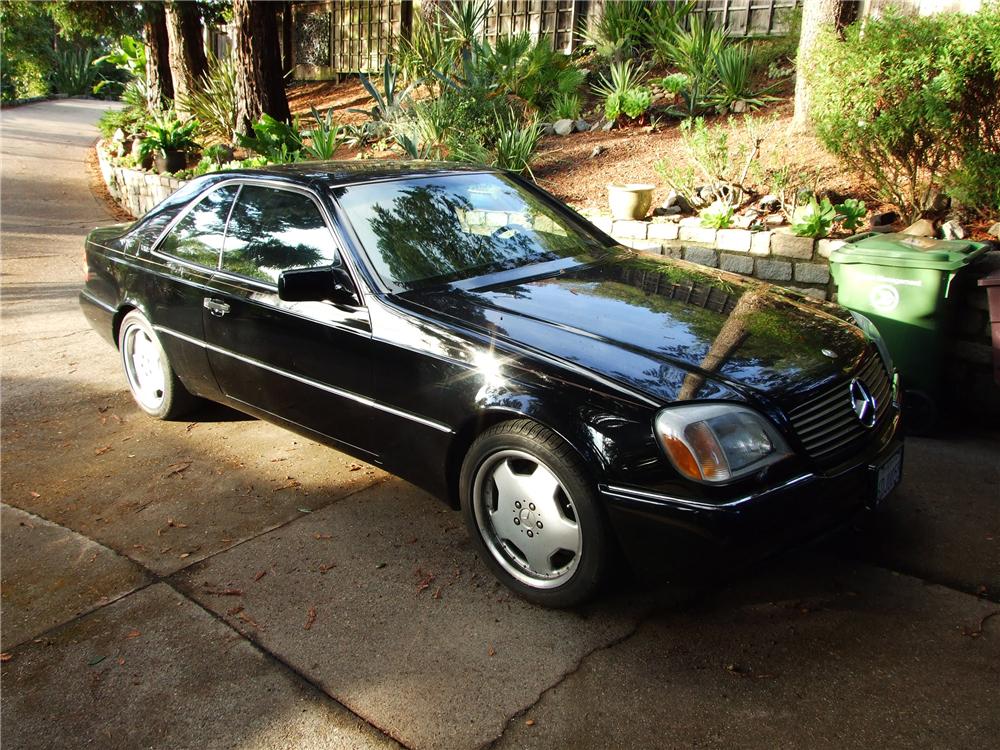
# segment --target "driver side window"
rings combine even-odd
[[[276,285],[280,272],[288,270],[336,265],[339,261],[334,239],[314,201],[305,194],[264,186],[244,184],[230,216],[221,267],[225,271]]]

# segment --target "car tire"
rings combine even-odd
[[[187,391],[176,375],[156,334],[149,322],[141,312],[134,310],[124,316],[119,330],[118,345],[125,377],[131,393],[138,406],[149,415],[161,420],[175,419],[193,410],[198,403],[198,399]]]
[[[548,607],[570,607],[587,601],[598,592],[607,575],[610,553],[607,526],[595,488],[576,452],[555,433],[530,419],[500,423],[482,433],[472,444],[461,467],[460,488],[462,512],[478,553],[499,580],[525,600]]]

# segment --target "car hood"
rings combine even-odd
[[[769,400],[815,389],[853,369],[865,351],[866,339],[842,308],[752,280],[679,261],[643,257],[633,254],[614,254],[610,260],[571,267],[527,278],[523,268],[515,278],[487,279],[488,287],[465,283],[448,288],[407,294],[407,300],[494,337],[575,365],[664,403],[678,400],[730,398],[737,394]]]

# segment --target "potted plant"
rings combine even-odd
[[[641,183],[619,185],[611,182],[607,187],[610,211],[614,220],[640,220],[646,217],[650,209],[652,201],[652,193],[655,187],[651,184]]]
[[[151,123],[147,125],[145,135],[142,139],[140,149],[143,157],[153,154],[155,166],[158,172],[176,172],[186,167],[186,150],[198,146],[193,137],[198,124],[196,120],[180,121],[173,112],[156,116]]]

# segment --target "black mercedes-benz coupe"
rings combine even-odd
[[[703,567],[708,561],[761,553],[829,529],[885,497],[899,481],[902,466],[897,377],[879,334],[866,318],[767,284],[680,261],[636,254],[533,185],[498,171],[447,164],[330,162],[218,173],[194,179],[135,224],[94,230],[86,240],[86,284],[80,302],[92,325],[118,348],[127,383],[139,407],[158,419],[176,418],[204,399],[222,402],[383,467],[459,506],[484,561],[507,586],[531,601],[552,606],[575,605],[596,593],[618,549],[637,566]]]

